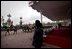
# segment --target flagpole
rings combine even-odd
[[[42,11],[41,13],[41,24],[42,22]]]

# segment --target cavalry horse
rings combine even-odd
[[[4,27],[6,32],[5,35],[6,37],[7,33],[10,35],[10,31],[14,31],[13,35],[16,34],[17,34],[17,27],[12,25],[10,27],[4,26],[3,29]]]
[[[23,27],[22,25],[22,30],[26,32],[27,30],[28,32],[31,31],[32,33],[32,27],[28,26],[29,25],[24,25]]]

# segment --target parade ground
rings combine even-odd
[[[30,32],[23,32],[21,29],[16,32],[18,33],[13,35],[14,32],[12,31],[10,31],[10,35],[6,34],[8,35],[5,36],[6,31],[1,31],[1,48],[35,48],[32,46],[33,34],[34,36],[34,31]],[[48,44],[44,43],[43,44],[42,48],[58,48],[58,47]]]

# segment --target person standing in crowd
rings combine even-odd
[[[42,25],[39,20],[36,20],[35,23],[35,28],[36,26],[33,38],[33,42],[32,45],[36,48],[41,48],[43,39],[43,32]]]

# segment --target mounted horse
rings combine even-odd
[[[29,25],[24,25],[23,27],[22,25],[22,30],[26,32],[26,31],[30,32],[28,31],[32,31],[32,27],[28,26]]]
[[[13,35],[14,34],[17,34],[17,27],[12,25],[10,27],[4,26],[6,32],[5,35],[6,37],[7,33],[10,35],[10,31],[14,31]]]

